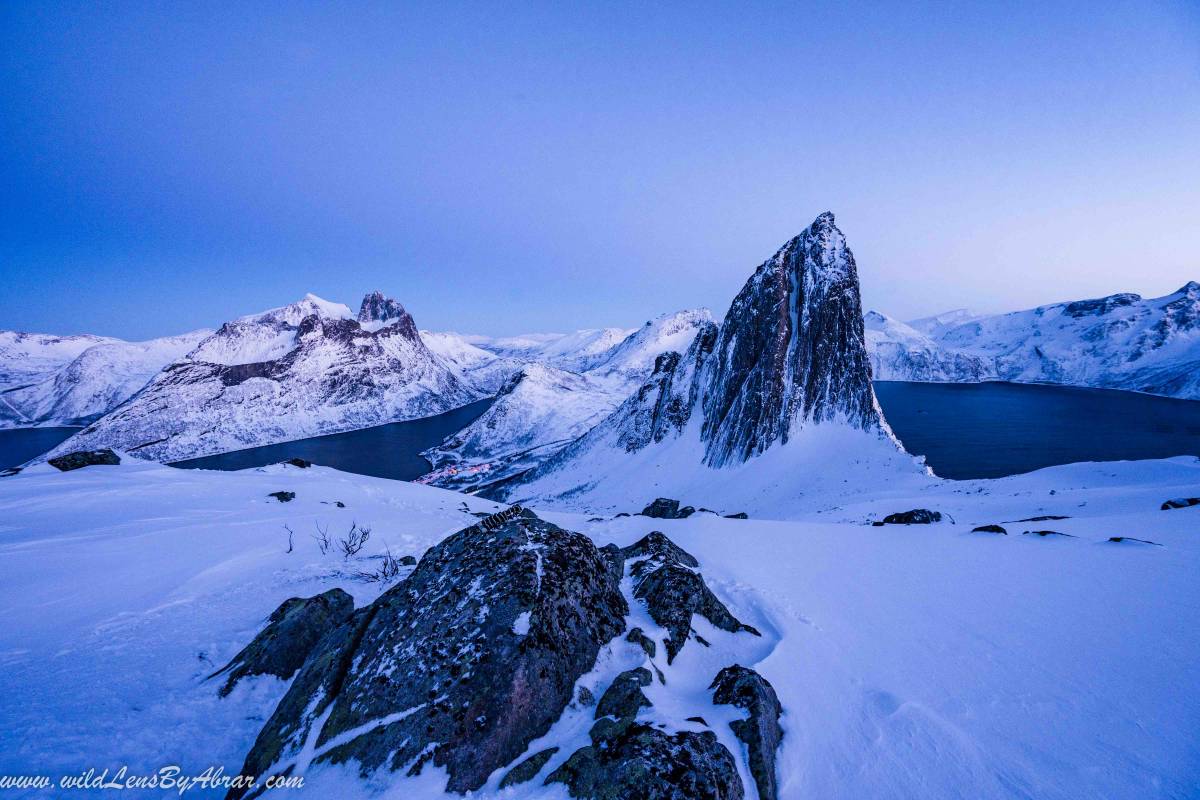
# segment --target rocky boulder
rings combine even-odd
[[[923,509],[914,509],[909,511],[894,513],[886,516],[881,524],[901,524],[905,525],[920,524],[929,524],[941,521],[943,517],[940,512]]]
[[[1007,532],[1005,528],[996,524],[988,524],[973,528],[972,532],[992,533],[993,534],[1007,535]]]
[[[344,591],[336,588],[322,594],[308,598],[291,598],[285,601],[269,616],[267,626],[223,668],[212,674],[209,678],[227,674],[227,679],[217,693],[225,697],[242,678],[255,675],[273,675],[282,679],[289,679],[299,670],[313,649],[322,638],[347,620],[354,611],[353,598]]]
[[[753,670],[739,665],[721,669],[710,686],[714,691],[713,703],[718,705],[727,704],[749,711],[748,719],[732,721],[731,727],[737,737],[747,745],[750,769],[757,787],[760,800],[779,800],[776,770],[776,754],[784,733],[778,722],[783,710],[772,685]]]
[[[526,510],[490,531],[478,524],[453,534],[428,551],[411,574],[321,641],[260,733],[244,764],[243,774],[267,775],[303,772],[310,763],[355,761],[364,776],[381,769],[418,774],[429,761],[448,773],[447,791],[463,793],[479,789],[496,769],[511,763],[552,726],[572,697],[576,680],[594,666],[600,647],[622,631],[628,608],[609,564],[588,537],[561,529]]]
[[[1161,510],[1166,510],[1177,509],[1200,505],[1200,498],[1190,497],[1192,498],[1178,498],[1165,501],[1161,506]]]
[[[589,734],[592,744],[577,751],[547,778],[546,783],[560,782],[566,784],[571,797],[597,800],[743,800],[744,792],[734,758],[711,731],[668,733],[627,718],[617,722],[605,719],[597,723]]]
[[[63,472],[70,471],[88,466],[103,465],[117,465],[121,463],[120,457],[115,454],[113,450],[105,448],[105,449],[77,451],[49,459],[48,463]]]
[[[745,631],[757,636],[761,634],[751,626],[741,623],[709,589],[700,573],[696,571],[700,564],[693,556],[680,548],[659,532],[654,532],[621,551],[626,560],[636,560],[630,572],[634,580],[634,597],[643,601],[655,622],[668,630],[666,645],[668,665],[672,662],[692,633],[691,623],[693,614],[700,614],[716,627],[729,632]]]
[[[668,498],[658,498],[639,512],[640,515],[653,518],[668,519],[682,519],[691,516],[696,510],[690,506],[680,507],[680,501]]]

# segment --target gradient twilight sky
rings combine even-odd
[[[705,304],[721,315],[752,270],[823,210],[833,209],[859,264],[865,305],[905,319],[959,307],[994,312],[1124,291],[1160,296],[1200,276],[1200,2],[522,4],[280,3],[40,3],[0,0],[0,328],[63,333],[90,332],[136,339],[182,332],[315,294],[356,306],[364,292],[378,287],[407,305],[421,327],[497,334],[639,324],[660,313]]]

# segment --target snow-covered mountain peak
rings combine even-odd
[[[385,327],[397,325],[408,335],[416,335],[416,327],[411,316],[400,302],[386,296],[380,291],[376,290],[368,294],[363,298],[357,318],[358,322],[364,330],[375,331]]]

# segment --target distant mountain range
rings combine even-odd
[[[877,312],[868,312],[865,320],[874,376],[878,380],[936,381],[959,382],[990,380],[1041,382],[1132,390],[1182,398],[1200,399],[1200,283],[1190,282],[1172,294],[1147,299],[1135,294],[1119,294],[1097,299],[1053,304],[1011,313],[978,317],[962,310],[905,324]]]
[[[420,330],[401,304],[376,291],[363,299],[358,312],[312,295],[286,306],[232,320],[218,329],[136,343],[95,336],[57,336],[0,331],[0,427],[87,425],[58,450],[111,446],[154,460],[170,461],[428,416],[489,396],[496,399],[485,415],[424,454],[434,466],[424,481],[452,488],[476,490],[504,483],[540,467],[621,408],[626,419],[616,436],[627,446],[637,427],[649,423],[651,438],[662,435],[663,414],[693,416],[696,399],[678,394],[710,354],[732,370],[769,357],[760,367],[796,371],[831,352],[858,357],[843,347],[851,316],[862,321],[864,352],[875,380],[968,382],[998,380],[1104,386],[1200,400],[1200,284],[1192,282],[1166,297],[1147,299],[1128,293],[985,317],[960,310],[904,323],[877,312],[837,311],[838,326],[788,347],[772,340],[771,315],[796,299],[763,265],[718,327],[706,309],[669,313],[636,329],[606,328],[502,338]],[[704,461],[713,465],[737,458],[763,436],[784,438],[789,425],[750,433],[716,432],[759,404],[793,403],[793,390],[769,381],[706,411],[705,438]],[[829,215],[830,233],[822,233],[824,214],[803,235],[842,241]],[[750,290],[754,281],[774,283],[774,294],[759,295]],[[803,313],[830,313],[820,303]]]

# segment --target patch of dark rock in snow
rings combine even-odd
[[[635,543],[620,550],[626,561],[638,558],[650,558],[662,563],[673,562],[692,568],[699,568],[699,563],[695,558],[674,543],[660,531],[652,531]]]
[[[642,666],[619,674],[601,697],[595,711],[595,718],[612,717],[617,719],[636,716],[640,708],[653,706],[641,689],[650,685],[653,677],[650,671]]]
[[[761,637],[756,629],[737,620],[707,586],[701,574],[695,570],[699,565],[696,559],[659,532],[652,532],[638,542],[621,550],[626,559],[638,559],[630,570],[634,581],[634,597],[645,602],[651,617],[669,632],[666,644],[668,665],[672,662],[692,632],[691,623],[693,614],[700,614],[716,627],[731,632],[745,631]],[[697,640],[706,645],[697,635]]]
[[[1043,515],[1041,516],[1036,516],[1013,521],[1014,522],[1030,522],[1053,521],[1068,519],[1071,517],[1064,515]]]
[[[1022,535],[1035,535],[1040,537],[1058,536],[1072,538],[1078,538],[1072,535],[1050,530],[1039,530],[1035,531],[1024,531]]]
[[[699,716],[686,717],[686,721],[694,722],[706,726],[704,727],[709,727],[709,725],[703,717]]]
[[[290,774],[298,758],[337,763],[354,761],[364,776],[381,769],[418,774],[429,760],[448,774],[447,791],[463,793],[479,789],[493,772],[521,755],[532,740],[546,733],[572,699],[577,678],[593,668],[600,648],[623,630],[628,607],[609,564],[588,537],[554,526],[526,510],[491,531],[477,524],[455,533],[430,549],[409,575],[321,641],[258,736],[244,763],[244,775]]]
[[[747,745],[750,769],[758,789],[760,800],[779,800],[776,772],[776,754],[784,734],[778,722],[783,710],[775,691],[769,682],[753,670],[739,665],[723,668],[714,679],[710,687],[714,692],[713,703],[719,705],[728,704],[749,711],[748,719],[733,721],[730,726],[738,738]]]
[[[748,514],[745,512],[738,512],[731,514],[725,515],[725,518],[730,519],[738,519],[743,520],[748,519]]]
[[[286,491],[276,491],[278,492],[269,493],[268,496],[276,498],[279,502],[283,503],[292,501],[296,497],[296,492]]]
[[[401,566],[413,566],[417,564],[417,560],[414,556],[410,555],[406,555],[399,558],[398,561]]]
[[[49,459],[48,462],[57,469],[64,472],[95,465],[119,465],[121,460],[112,449],[105,448],[94,450],[76,451]]]
[[[680,507],[680,501],[668,498],[658,498],[642,510],[639,514],[646,517],[665,519],[682,519],[691,516],[696,510],[690,506]]]
[[[993,524],[988,524],[974,528],[971,532],[980,532],[1007,535],[1006,529],[999,525]]]
[[[1132,543],[1159,546],[1164,546],[1160,543],[1137,538],[1116,536],[1115,537],[1111,537],[1106,541],[1113,543]]]
[[[501,789],[527,782],[535,777],[558,750],[558,747],[552,747],[534,754],[509,771],[500,782],[499,787]]]
[[[649,658],[653,659],[656,654],[656,644],[652,639],[648,637],[640,627],[635,627],[626,635],[626,640],[639,646],[646,654]]]
[[[293,676],[303,665],[310,652],[323,637],[346,621],[354,611],[353,598],[339,587],[309,598],[291,598],[283,602],[269,617],[267,626],[223,668],[210,675],[209,679],[228,673],[227,679],[218,692],[220,696],[226,696],[243,677],[267,674],[287,680]]]
[[[1193,498],[1178,498],[1165,501],[1161,506],[1161,510],[1166,510],[1177,509],[1200,505],[1200,498],[1191,497]]]
[[[284,464],[306,469],[312,466],[312,462],[298,457],[294,457],[281,462]]]
[[[920,524],[929,524],[941,521],[943,516],[940,512],[923,509],[914,509],[909,511],[894,513],[886,516],[881,523],[875,524],[901,524],[905,525]]]

